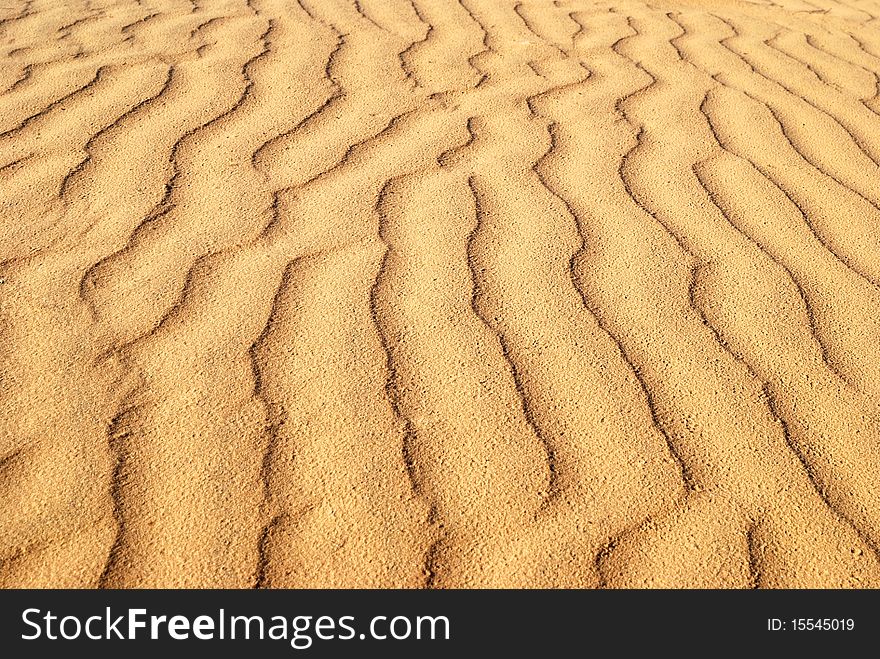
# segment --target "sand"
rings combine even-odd
[[[2,587],[721,587],[879,587],[880,564],[880,3],[868,0],[523,0],[7,0],[0,9],[0,579]]]

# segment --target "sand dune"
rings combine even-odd
[[[0,583],[14,587],[879,587],[880,568],[880,2],[851,0],[9,0],[0,10]]]

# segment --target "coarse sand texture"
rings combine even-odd
[[[425,587],[880,588],[880,0],[4,0],[0,13],[0,587]]]

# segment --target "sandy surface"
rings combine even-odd
[[[880,3],[868,0],[523,1],[501,0],[5,0],[0,11],[0,578],[2,586],[433,587],[867,587],[880,585],[880,21]]]

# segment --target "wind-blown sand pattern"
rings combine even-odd
[[[0,585],[19,587],[878,587],[880,574],[880,3],[868,0],[522,0],[7,0],[0,11],[0,524]]]

